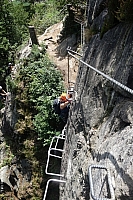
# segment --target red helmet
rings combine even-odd
[[[67,94],[66,93],[62,93],[60,97],[60,100],[64,101],[68,100],[66,98]]]

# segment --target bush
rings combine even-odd
[[[133,1],[131,0],[112,0],[108,1],[107,5],[108,11],[108,15],[105,21],[101,31],[101,36],[102,38],[103,34],[120,22],[133,22]]]
[[[47,1],[44,3],[36,3],[35,6],[35,13],[32,18],[30,24],[35,26],[37,31],[37,34],[43,34],[46,29],[47,28],[52,25],[60,21],[61,19],[61,15],[60,17],[59,12],[57,8],[56,2],[51,0],[52,1]]]
[[[133,22],[133,1],[131,0],[125,0],[127,1],[123,0],[119,0],[120,5],[118,11],[116,13],[116,18],[120,21]]]
[[[18,115],[23,118],[18,120],[19,124],[16,125],[17,129],[22,126],[24,120],[27,119],[26,115],[27,115],[29,119],[29,113],[31,113],[32,117],[31,117],[33,125],[32,128],[34,127],[34,132],[35,130],[38,135],[38,139],[44,141],[44,145],[48,144],[53,136],[53,134],[58,134],[57,126],[58,120],[57,116],[53,113],[52,107],[52,103],[55,98],[61,94],[64,89],[63,85],[62,78],[60,71],[57,70],[54,65],[45,54],[40,53],[40,51],[37,46],[34,46],[31,54],[25,66],[23,64],[21,67],[16,85],[18,85],[17,92],[17,109],[21,110],[22,109],[24,110],[23,115]],[[28,123],[27,125],[22,127],[26,130],[23,130],[24,131],[29,130]],[[26,125],[26,120],[25,123]],[[21,132],[22,133],[22,129]]]

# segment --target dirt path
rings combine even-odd
[[[40,44],[43,42],[47,45],[47,52],[51,60],[55,63],[57,67],[61,72],[63,75],[64,80],[64,84],[67,89],[68,85],[68,57],[61,57],[57,52],[56,48],[58,47],[57,38],[61,31],[63,26],[62,23],[63,22],[60,22],[50,27],[46,30],[44,34],[38,37],[38,40]],[[74,58],[70,58],[69,61],[69,68],[70,66],[69,73],[69,82],[75,82],[76,80],[77,73],[78,67],[78,63]]]

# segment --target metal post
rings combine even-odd
[[[83,47],[85,43],[85,28],[83,24]]]
[[[32,42],[32,46],[34,44],[39,45],[35,31],[34,26],[29,26],[29,30],[30,36]]]
[[[82,38],[82,22],[81,24],[81,50],[83,45]]]
[[[70,69],[69,60],[69,53],[68,56],[68,85],[69,83],[69,73]]]

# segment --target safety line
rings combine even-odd
[[[73,51],[69,46],[67,49],[68,52],[71,52],[78,55],[82,57],[84,55],[78,54],[80,53]]]
[[[70,79],[69,81],[70,78],[70,74],[69,76],[70,72],[70,68],[69,59],[69,53],[68,56],[68,84],[71,83],[76,84],[72,82],[70,82]],[[71,52],[77,55],[82,57],[82,55],[70,49],[72,48],[68,46],[67,51]]]
[[[87,66],[101,75],[107,79],[114,83],[128,92],[132,94],[133,94],[133,90],[119,82],[107,75],[95,68],[83,61],[71,53],[70,52],[69,48],[68,50],[68,54],[75,58],[76,59],[80,61],[78,62],[80,62]],[[71,51],[72,53],[72,50]]]

